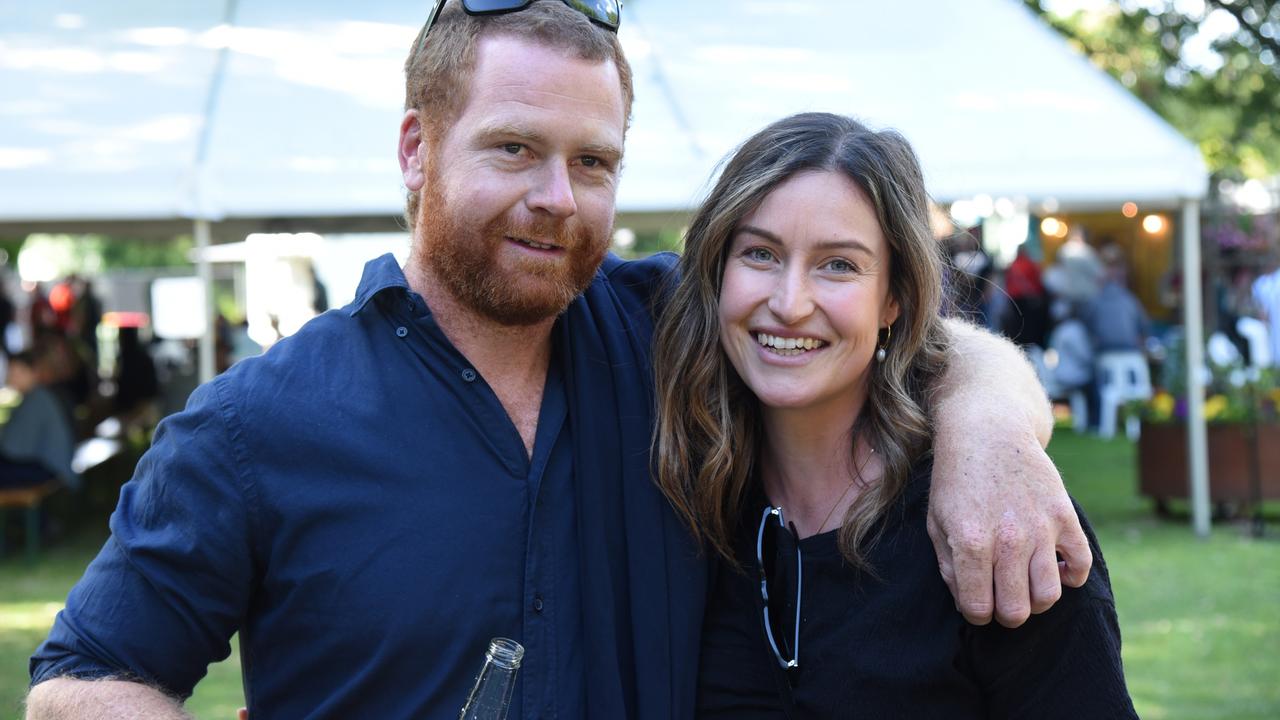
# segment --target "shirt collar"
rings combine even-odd
[[[350,315],[355,316],[366,306],[368,302],[383,291],[394,288],[409,291],[409,286],[402,269],[392,254],[387,253],[366,263],[354,300],[350,307]]]

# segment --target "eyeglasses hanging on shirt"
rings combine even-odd
[[[756,552],[762,599],[762,618],[768,641],[778,663],[783,669],[792,670],[799,668],[799,637],[802,590],[802,558],[795,525],[787,526],[781,507],[767,506],[762,514],[757,536]],[[794,604],[787,603],[794,591]]]

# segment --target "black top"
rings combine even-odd
[[[743,572],[722,563],[716,574],[703,632],[698,698],[699,718],[1136,718],[1121,667],[1120,637],[1107,570],[1091,527],[1080,514],[1094,557],[1093,571],[1082,589],[1064,588],[1062,598],[1047,612],[1033,616],[1018,630],[991,624],[979,627],[965,622],[941,576],[925,524],[931,463],[920,462],[899,501],[886,514],[882,535],[866,554],[879,578],[854,570],[840,556],[836,530],[801,540],[803,587],[798,669],[782,670],[768,643],[761,618],[762,604],[755,543],[761,514],[767,503],[759,492],[745,510],[735,548]],[[794,617],[794,590],[771,589],[773,601],[782,617]]]

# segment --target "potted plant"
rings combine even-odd
[[[1207,433],[1210,500],[1222,506],[1241,506],[1263,499],[1280,498],[1280,378],[1275,369],[1250,369],[1237,363],[1211,366],[1204,404]],[[1143,423],[1138,444],[1139,488],[1141,493],[1156,500],[1158,509],[1164,509],[1168,499],[1189,497],[1187,407],[1185,382],[1178,382],[1176,373],[1168,373],[1166,388],[1156,392],[1150,400],[1133,403],[1127,410],[1137,413]]]

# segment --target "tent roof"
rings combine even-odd
[[[195,217],[283,228],[296,218],[316,218],[334,227],[396,225],[404,194],[394,156],[403,95],[402,58],[426,12],[424,3],[405,0],[257,0],[253,2],[63,1],[0,4],[0,206],[0,228],[93,227],[112,222],[175,224]],[[636,101],[618,207],[624,214],[681,212],[697,202],[719,160],[747,135],[790,111],[825,110],[854,114],[876,126],[894,126],[912,140],[923,160],[931,192],[942,201],[983,194],[1039,201],[1052,198],[1065,207],[1135,202],[1168,204],[1204,195],[1207,174],[1196,148],[1079,55],[1014,0],[911,3],[725,0],[632,0],[626,5],[622,36],[635,71]]]

